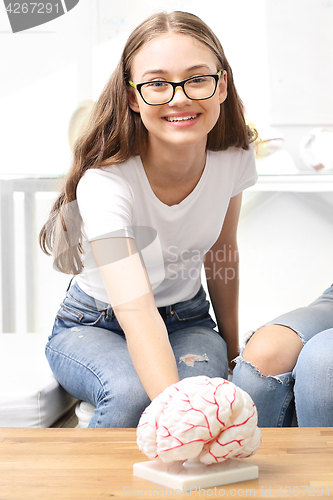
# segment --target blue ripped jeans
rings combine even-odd
[[[307,307],[300,308],[280,316],[267,324],[279,324],[293,329],[299,336],[302,341],[303,346],[293,371],[274,376],[264,376],[240,355],[237,359],[237,364],[234,370],[233,379],[234,383],[249,393],[257,407],[258,413],[258,426],[263,427],[275,427],[290,426],[295,408],[299,426],[310,427],[333,426],[333,285],[317,299]]]
[[[46,346],[46,355],[51,368],[58,382],[72,395],[91,404],[96,407],[89,427],[136,427],[142,412],[149,405],[150,401],[137,375],[128,352],[125,336],[116,318],[110,305],[97,301],[84,293],[75,282],[70,287],[56,317],[52,333]],[[228,367],[226,343],[214,329],[216,325],[209,315],[209,305],[202,287],[193,299],[158,309],[166,325],[171,346],[175,355],[180,379],[191,376],[204,375],[211,377],[228,377]],[[198,360],[190,360],[189,354],[195,355]]]

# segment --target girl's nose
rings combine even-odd
[[[174,106],[183,106],[191,102],[191,98],[190,100],[185,94],[182,88],[183,87],[178,86],[180,87],[176,87],[175,92],[175,94],[172,100],[172,101],[169,102],[169,105]]]

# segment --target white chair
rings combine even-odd
[[[83,401],[79,401],[76,406],[75,409],[75,413],[78,419],[78,427],[81,428],[87,428],[93,415],[95,408],[94,406],[88,403]]]
[[[46,335],[37,333],[16,334],[10,333],[0,333],[0,427],[51,427],[72,408],[77,400],[68,394],[57,382],[49,366],[45,355]]]

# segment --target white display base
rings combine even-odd
[[[173,489],[197,491],[194,488],[208,488],[258,478],[259,474],[258,467],[243,460],[230,459],[223,462],[209,465],[196,465],[191,467],[185,466],[186,462],[180,461],[166,464],[157,460],[142,462],[134,464],[133,469],[133,475]]]

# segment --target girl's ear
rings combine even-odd
[[[226,100],[227,96],[227,72],[224,70],[220,78],[218,85],[219,99],[219,103],[221,104]]]
[[[139,113],[140,111],[140,110],[136,94],[134,89],[129,89],[128,92],[128,97],[129,105],[132,110],[133,111]]]

